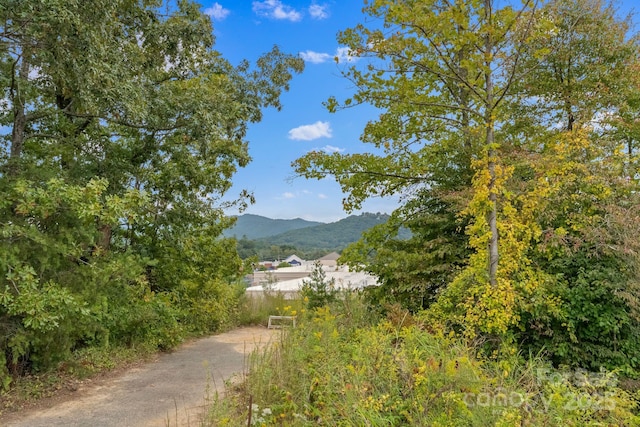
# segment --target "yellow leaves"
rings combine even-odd
[[[605,179],[589,170],[585,158],[598,158],[597,150],[586,132],[564,133],[547,142],[540,160],[531,164],[535,173],[526,186],[513,188],[511,180],[515,167],[505,164],[498,155],[490,156],[488,149],[483,157],[472,162],[475,172],[472,184],[473,197],[461,214],[473,218],[466,230],[470,245],[475,251],[470,257],[466,268],[441,295],[440,299],[429,311],[444,324],[454,324],[462,327],[467,338],[481,333],[504,335],[520,321],[520,313],[542,308],[550,313],[560,310],[560,299],[544,295],[544,289],[552,279],[547,277],[531,263],[529,256],[543,238],[543,224],[539,218],[550,210],[566,216],[565,223],[551,229],[560,241],[567,235],[581,232],[598,218],[595,201],[613,197],[614,191]],[[497,218],[499,257],[496,285],[490,286],[488,278],[489,243],[492,236],[488,221],[489,215],[495,208]]]
[[[454,376],[456,375],[459,368],[459,362],[456,360],[450,360],[446,362],[445,370],[445,374],[448,376]]]
[[[507,256],[503,258],[496,286],[491,286],[486,275],[486,252],[481,252],[472,255],[468,268],[459,275],[443,293],[438,301],[429,310],[430,316],[445,324],[456,324],[464,328],[463,334],[468,338],[475,338],[479,333],[504,335],[520,321],[520,312],[531,307],[531,296],[538,294],[545,283],[544,278],[539,276],[526,261]],[[549,310],[553,311],[552,306],[557,303],[550,299],[539,299],[537,304],[550,306]]]
[[[549,55],[551,53],[551,49],[549,48],[542,48],[534,51],[533,54],[534,58],[540,60],[538,59],[542,59]]]
[[[516,294],[512,282],[499,277],[497,286],[492,286],[487,283],[477,289],[477,297],[468,298],[466,302],[467,316],[482,332],[491,333],[503,334],[519,319],[515,309]]]
[[[315,314],[313,321],[318,323],[323,322],[332,322],[336,318],[331,312],[329,306],[322,306],[324,307],[319,307],[314,310]]]
[[[506,192],[506,183],[512,177],[514,170],[514,166],[504,165],[500,164],[496,158],[490,158],[486,156],[482,159],[473,161],[472,166],[476,171],[472,182],[473,194],[473,198],[466,208],[462,211],[461,215],[468,215],[480,220],[493,208],[490,199],[490,195],[501,196]],[[490,171],[490,165],[493,170],[493,175]]]

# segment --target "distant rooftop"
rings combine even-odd
[[[318,259],[320,261],[333,261],[337,260],[340,256],[341,255],[336,252],[332,252]]]
[[[370,286],[378,286],[379,284],[376,277],[362,272],[355,272],[349,271],[347,267],[342,267],[336,270],[332,268],[329,269],[325,267],[326,280],[329,281],[333,279],[337,289],[361,289]],[[289,280],[276,282],[268,286],[269,290],[285,292],[296,292],[300,290],[304,281],[309,281],[309,276]],[[262,292],[266,289],[261,285],[247,287],[246,292]],[[288,268],[286,270],[291,271],[294,269],[297,271],[306,271],[311,272],[309,265],[305,266]]]

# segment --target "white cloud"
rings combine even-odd
[[[301,52],[299,55],[304,61],[316,64],[327,62],[333,58],[332,55],[325,53],[321,53],[308,50],[305,52]]]
[[[328,196],[322,193],[319,193],[317,197],[320,199],[327,199],[328,197]]]
[[[313,4],[309,7],[309,12],[312,18],[317,19],[324,19],[328,18],[329,15],[327,10],[329,6],[325,5]]]
[[[336,52],[335,57],[338,58],[338,62],[342,63],[347,62],[354,62],[358,60],[358,58],[350,54],[349,48],[345,47],[341,47],[337,49],[336,48]]]
[[[213,19],[220,21],[225,19],[230,13],[230,9],[226,9],[218,3],[214,3],[211,7],[204,9],[204,13],[209,16]]]
[[[223,20],[230,14],[230,10],[224,8],[223,6],[216,2],[211,7],[204,9],[204,13],[212,18],[212,19],[220,21]]]
[[[288,191],[281,194],[275,197],[276,200],[280,200],[299,199],[297,198],[313,195],[313,192],[309,191],[310,190],[302,189],[304,190],[300,190],[293,192]]]
[[[263,1],[254,1],[252,4],[252,8],[255,13],[261,16],[267,17],[280,20],[288,20],[294,22],[300,21],[303,15],[290,6],[284,4],[279,0],[265,0]]]
[[[340,63],[351,62],[356,62],[359,58],[350,54],[349,48],[345,47],[341,47],[337,48],[335,54],[333,55],[326,53],[315,52],[310,50],[308,50],[299,54],[301,58],[307,62],[317,64],[326,62],[332,60],[336,60]]]
[[[346,150],[343,148],[341,148],[329,145],[327,145],[323,147],[322,150],[328,153],[338,153],[343,152]]]
[[[302,140],[309,141],[324,137],[328,138],[332,138],[332,130],[329,122],[318,121],[313,124],[309,125],[303,125],[293,129],[289,130],[289,139],[296,140]]]

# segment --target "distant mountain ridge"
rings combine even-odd
[[[292,219],[274,219],[252,214],[244,214],[237,217],[235,225],[222,233],[226,237],[235,237],[239,239],[245,237],[251,240],[273,236],[293,230],[322,225],[326,225],[324,223],[312,221],[308,221],[300,218]]]
[[[388,220],[389,215],[377,213],[365,213],[358,215],[353,215],[333,223],[322,224],[290,230],[279,234],[260,238],[255,240],[267,243],[271,245],[290,245],[300,249],[304,249],[325,248],[335,250],[341,250],[349,244],[359,240],[363,232],[376,225],[384,223]]]

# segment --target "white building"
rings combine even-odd
[[[259,297],[263,295],[265,291],[278,292],[282,293],[288,298],[294,298],[299,292],[304,282],[309,280],[309,277],[313,268],[308,264],[298,267],[294,267],[296,271],[289,271],[292,269],[287,268],[288,272],[298,274],[307,273],[303,276],[285,280],[274,280],[269,283],[262,282],[246,289],[247,294],[253,297]],[[378,286],[379,284],[376,277],[366,273],[349,271],[348,267],[344,266],[338,267],[334,265],[327,265],[322,267],[325,271],[327,283],[333,280],[336,289],[362,289],[369,286]],[[285,279],[285,277],[280,278]]]

